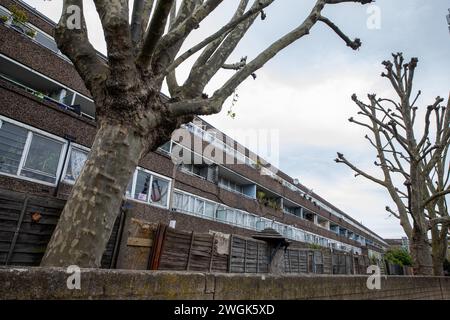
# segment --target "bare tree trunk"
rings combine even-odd
[[[413,267],[415,275],[433,275],[433,264],[431,252],[431,248],[426,231],[423,231],[415,226],[412,231],[412,236],[410,240],[410,252],[414,263]]]
[[[444,262],[446,258],[447,254],[448,241],[445,233],[438,230],[437,226],[432,227],[432,246],[433,268],[433,272],[435,276],[444,276]],[[442,233],[444,233],[442,238]]]
[[[56,229],[48,245],[46,253],[41,263],[42,266],[67,266],[75,263],[80,267],[99,267],[102,255],[111,234],[113,226],[123,199],[126,188],[144,149],[145,142],[142,136],[137,134],[131,126],[117,123],[109,123],[103,122],[98,131],[88,159],[63,211]]]

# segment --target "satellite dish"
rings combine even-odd
[[[295,185],[299,184],[299,179],[294,179],[294,183]]]

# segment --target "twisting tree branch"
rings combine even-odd
[[[347,45],[348,46],[354,50],[356,50],[360,48],[362,43],[361,44],[361,39],[357,38],[354,40],[352,40],[347,36],[331,21],[327,18],[320,15],[319,20],[327,25],[343,40],[344,40]]]

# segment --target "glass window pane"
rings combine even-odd
[[[191,197],[193,196],[189,196],[188,195],[189,199],[188,211],[194,213],[195,211],[195,198]]]
[[[0,120],[0,172],[12,174],[17,174],[18,169],[28,134],[27,130],[18,126],[9,123],[4,121]]]
[[[265,221],[263,220],[259,220],[258,222],[257,220],[256,227],[258,231],[261,231],[265,229]]]
[[[256,217],[252,215],[248,215],[247,218],[247,227],[254,229],[256,228]]]
[[[185,211],[189,211],[189,198],[191,198],[187,195],[183,194],[182,199],[181,208],[180,206],[181,210]]]
[[[152,188],[151,195],[151,200],[152,202],[163,206],[167,206],[168,195],[169,191],[169,182],[166,180],[153,176]]]
[[[227,209],[226,211],[227,211],[226,221],[229,223],[230,223],[234,224],[236,221],[235,211],[231,209]]]
[[[203,201],[199,199],[195,199],[195,204],[194,213],[198,214],[199,215],[203,215],[204,201]]]
[[[171,149],[171,141],[169,141],[167,142],[159,148],[162,148],[160,149],[168,153],[170,153]]]
[[[138,170],[138,172],[136,182],[136,186],[134,198],[138,200],[148,202],[149,188],[151,176],[150,174],[140,170]]]
[[[219,206],[219,207],[216,212],[216,218],[221,221],[226,221],[226,210],[223,206]]]
[[[212,203],[208,203],[208,201],[205,205],[205,216],[211,217],[212,218],[214,217],[215,209],[215,205]]]
[[[70,181],[75,182],[78,177],[79,176],[88,156],[88,152],[74,147],[72,149],[67,167],[65,179]]]
[[[32,178],[52,183],[56,183],[56,178],[58,166],[62,149],[63,143],[34,133],[24,166],[20,175]]]
[[[243,213],[239,212],[236,212],[236,224],[239,226],[243,226],[244,224],[244,217]]]

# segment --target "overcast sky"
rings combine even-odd
[[[418,106],[424,108],[433,102],[436,96],[448,97],[450,80],[450,35],[446,20],[450,4],[449,0],[376,0],[376,8],[354,4],[328,5],[323,14],[331,19],[351,38],[360,37],[363,43],[361,49],[355,52],[349,48],[328,28],[319,24],[315,26],[309,36],[303,38],[278,55],[257,72],[257,80],[248,79],[238,90],[239,98],[234,108],[237,115],[234,120],[226,115],[231,102],[227,102],[220,114],[204,117],[207,121],[233,137],[236,129],[276,130],[279,135],[279,168],[284,171],[383,237],[388,238],[405,236],[395,217],[390,219],[384,208],[391,203],[385,190],[361,178],[355,178],[349,169],[334,162],[336,151],[340,151],[361,168],[373,170],[374,153],[368,146],[364,138],[365,132],[349,123],[346,119],[356,114],[357,108],[349,98],[355,92],[362,98],[368,93],[376,93],[380,96],[395,97],[385,80],[380,77],[382,70],[381,61],[391,58],[391,52],[403,52],[408,59],[413,56],[419,58],[415,87],[423,92]],[[279,1],[266,10],[267,17],[265,21],[258,20],[238,47],[230,62],[236,62],[244,55],[250,59],[273,41],[299,24],[312,8],[314,1],[283,0]],[[186,48],[217,28],[230,17],[239,0],[226,0],[200,27],[187,41]],[[105,52],[103,37],[92,1],[85,1],[86,13],[91,41],[99,51]],[[27,0],[25,1],[56,21],[61,11],[61,1]],[[207,89],[211,92],[232,73],[221,72]],[[379,8],[379,28],[367,28]],[[179,81],[183,81],[189,66],[189,62],[178,71]]]

